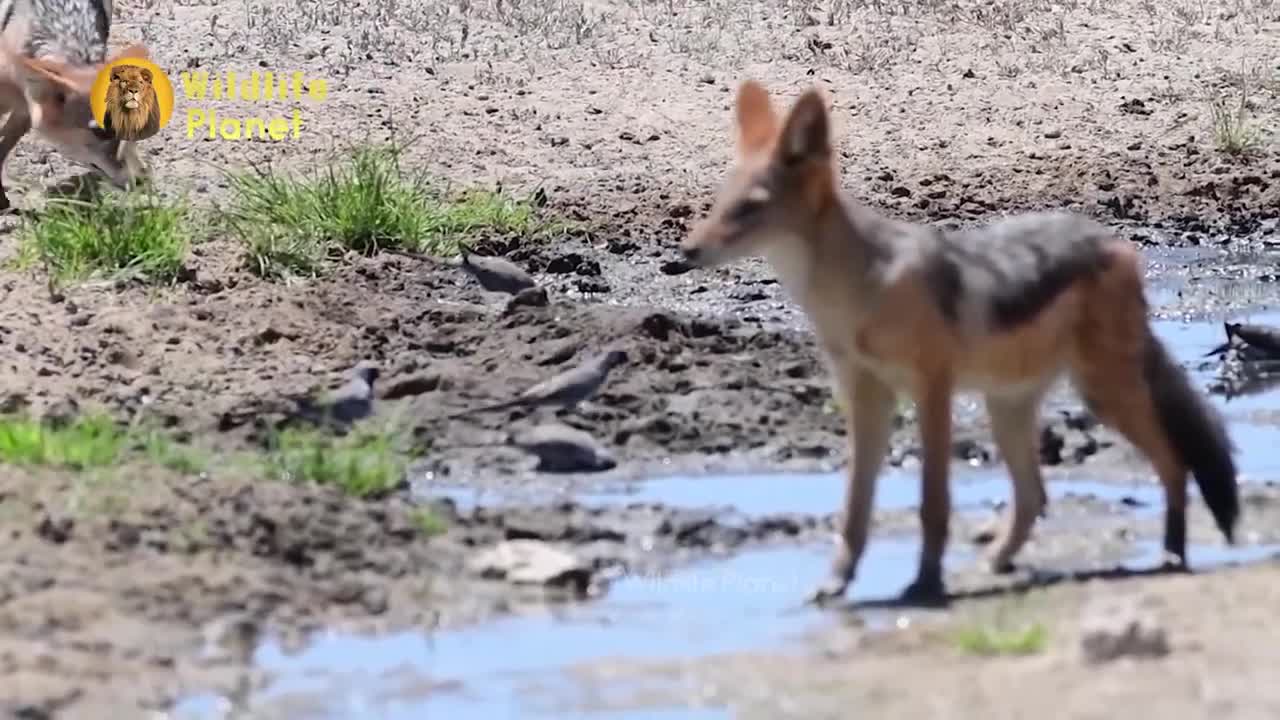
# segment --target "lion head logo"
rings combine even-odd
[[[134,141],[146,139],[157,133],[160,127],[161,113],[151,71],[146,68],[122,63],[112,68],[105,102],[104,127],[121,140]]]

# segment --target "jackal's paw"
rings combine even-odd
[[[832,576],[822,583],[809,594],[806,600],[807,604],[823,605],[844,595],[850,580],[835,576]]]
[[[940,606],[946,604],[947,598],[945,587],[940,576],[934,577],[919,577],[904,590],[900,597],[900,601],[906,604],[926,606]]]

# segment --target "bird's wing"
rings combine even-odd
[[[523,400],[541,400],[551,397],[563,387],[568,373],[557,375],[537,383],[525,390],[520,396]]]
[[[1240,325],[1235,327],[1235,334],[1252,346],[1272,352],[1280,352],[1280,330],[1260,325]]]

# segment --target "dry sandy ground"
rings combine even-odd
[[[171,126],[143,146],[163,190],[208,206],[226,198],[220,170],[271,162],[290,170],[314,167],[341,149],[372,139],[417,136],[409,161],[448,182],[547,192],[549,213],[584,222],[589,229],[544,245],[494,237],[491,247],[528,266],[551,290],[552,305],[503,313],[503,303],[450,274],[395,256],[356,260],[332,277],[285,286],[256,279],[242,270],[239,247],[212,237],[193,250],[188,279],[168,289],[81,287],[51,301],[37,272],[0,275],[0,358],[5,404],[43,411],[69,398],[104,405],[123,418],[146,410],[213,446],[242,444],[257,418],[277,412],[288,397],[335,381],[358,359],[371,356],[405,392],[392,405],[443,445],[462,443],[526,418],[520,412],[445,426],[439,419],[472,403],[501,399],[580,353],[618,343],[637,359],[577,421],[610,442],[623,459],[619,474],[639,474],[669,458],[689,466],[830,466],[843,460],[841,424],[829,406],[811,342],[770,277],[757,263],[707,274],[682,272],[673,246],[701,213],[726,167],[732,88],[748,74],[768,82],[786,102],[814,82],[831,92],[847,190],[891,215],[924,221],[970,222],[1029,207],[1072,207],[1105,220],[1143,243],[1257,247],[1275,244],[1280,165],[1272,144],[1280,8],[1262,0],[1141,2],[793,2],[407,2],[118,2],[114,44],[143,40],[180,90],[183,71],[296,71],[327,80],[328,97],[321,103],[218,103],[222,116],[303,114],[304,130],[296,142],[187,139],[184,112],[210,103],[181,97]],[[404,528],[407,500],[358,503],[295,487],[250,489],[242,479],[166,479],[127,522],[87,524],[68,534],[60,513],[75,482],[39,481],[51,498],[31,492],[32,477],[6,472],[0,494],[22,510],[0,518],[15,540],[0,551],[6,587],[0,605],[10,649],[0,655],[0,686],[25,688],[14,702],[49,713],[160,704],[192,685],[175,670],[201,622],[248,608],[287,628],[320,618],[385,616],[392,623],[420,622],[414,603],[399,601],[406,567],[450,574],[469,546],[503,536],[494,519],[429,542]],[[1226,613],[1187,593],[1186,621],[1248,634],[1250,626],[1223,618],[1265,617],[1265,597],[1234,589],[1266,584],[1270,568],[1209,578]],[[5,169],[15,205],[37,206],[40,186],[67,177],[72,166],[30,137]],[[473,482],[512,480],[540,489],[518,458],[442,451],[428,458],[432,472]],[[228,526],[208,544],[145,541],[147,529],[168,537],[206,515]],[[909,653],[891,662],[916,665],[962,687],[973,666]],[[344,568],[360,568],[387,596],[343,586]],[[470,586],[443,592],[440,607],[463,616]],[[1205,652],[1234,653],[1228,634],[1204,630]],[[297,568],[298,548],[337,558]],[[1273,268],[1238,268],[1261,282],[1276,279]],[[1207,665],[1177,653],[1186,673]],[[902,717],[929,717],[932,710],[903,708]],[[2,235],[0,256],[12,252],[14,235]],[[327,520],[347,528],[341,535],[319,529]],[[968,424],[961,435],[982,438],[981,425]],[[913,442],[904,425],[896,454]],[[154,683],[132,682],[144,667]]]

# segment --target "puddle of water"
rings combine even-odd
[[[655,503],[686,509],[720,508],[747,516],[757,516],[775,513],[826,515],[837,511],[843,499],[845,476],[843,472],[826,473],[768,473],[744,475],[664,476],[636,483],[622,484],[604,491],[575,494],[575,500],[589,505],[612,506]],[[958,462],[953,468],[953,506],[959,512],[989,507],[994,501],[1007,500],[1011,493],[1010,481],[1003,466],[976,469]],[[1126,498],[1139,500],[1143,505],[1163,503],[1161,491],[1154,483],[1132,484],[1055,479],[1052,473],[1045,473],[1051,500],[1068,495],[1091,495],[1102,500],[1116,502]],[[878,480],[875,507],[882,511],[910,510],[920,503],[920,481],[918,471],[887,468]],[[464,511],[476,506],[484,497],[473,488],[435,485],[428,490],[433,497],[449,497]]]
[[[511,618],[470,629],[435,634],[403,633],[377,637],[332,633],[320,635],[299,655],[288,656],[274,643],[263,644],[254,658],[259,667],[279,673],[272,687],[254,699],[255,705],[285,703],[290,696],[304,696],[329,708],[329,714],[311,717],[339,720],[374,717],[390,720],[417,718],[434,712],[452,718],[555,717],[575,686],[555,671],[575,664],[607,658],[658,659],[737,651],[783,641],[833,617],[800,603],[828,568],[829,546],[773,548],[743,553],[725,561],[703,563],[659,577],[632,576],[616,582],[599,602],[565,607],[554,613]],[[855,599],[880,599],[894,596],[911,581],[919,553],[917,540],[888,538],[875,541],[867,551],[848,597]],[[388,678],[407,669],[449,690],[438,690],[411,702],[382,696]],[[189,720],[213,719],[213,699],[200,696],[175,709],[174,717]],[[958,544],[946,561],[961,566],[973,562],[972,551]],[[711,708],[669,716],[705,719],[725,717]],[[616,720],[654,716],[648,711],[631,714],[609,713]]]
[[[783,642],[838,618],[799,605],[799,601],[828,567],[829,547],[776,548],[742,553],[724,562],[708,562],[659,577],[631,577],[618,582],[601,601],[434,635],[407,632],[378,637],[331,633],[319,635],[303,652],[290,656],[271,641],[259,648],[254,661],[276,675],[273,684],[250,702],[258,717],[296,717],[296,700],[305,699],[308,717],[318,720],[354,720],[370,717],[398,720],[437,714],[462,720],[518,716],[538,718],[563,718],[566,707],[581,707],[605,689],[585,686],[566,671],[573,666],[616,658],[659,660],[740,651]],[[885,598],[896,594],[910,581],[919,548],[915,539],[882,538],[874,542],[862,561],[859,576],[848,594],[855,600]],[[1197,569],[1263,560],[1280,553],[1280,545],[1235,546],[1195,545],[1189,548]],[[725,708],[609,711],[612,720],[639,720],[652,717],[716,720],[730,716]],[[182,703],[172,714],[175,720],[214,720],[218,700],[202,695]],[[1134,557],[1124,565],[1136,570],[1159,564],[1159,542],[1138,542]],[[950,568],[974,562],[973,553],[960,545],[946,559]],[[434,687],[426,693],[404,693],[406,676]],[[592,716],[575,710],[576,717]]]
[[[1280,457],[1269,451],[1279,429],[1276,425],[1251,419],[1256,411],[1277,409],[1280,405],[1280,387],[1272,390],[1251,395],[1226,399],[1218,395],[1211,396],[1212,402],[1222,410],[1229,423],[1231,436],[1239,448],[1237,459],[1242,479],[1252,480],[1280,479]],[[1221,322],[1182,322],[1167,320],[1154,322],[1157,334],[1169,345],[1171,351],[1186,364],[1196,387],[1202,389],[1214,379],[1216,371],[1212,369],[1199,370],[1205,354],[1226,340]],[[1258,313],[1237,320],[1280,327],[1280,312]]]
[[[612,504],[659,502],[680,507],[697,508],[727,506],[726,498],[731,498],[734,510],[747,515],[761,515],[780,512],[824,515],[837,511],[843,499],[845,477],[843,473],[714,476],[691,478],[680,476],[663,477],[628,486],[619,493],[598,493],[580,496],[583,501],[601,505]],[[1008,499],[1011,491],[1010,481],[1002,466],[977,470],[966,467],[954,468],[953,505],[955,511],[962,512],[988,507],[995,501]],[[1155,484],[1123,484],[1073,480],[1055,480],[1050,473],[1045,475],[1052,502],[1067,495],[1091,495],[1102,500],[1116,502],[1126,498],[1138,500],[1143,506],[1162,503],[1162,494]],[[920,500],[919,472],[893,469],[883,473],[877,486],[876,510],[906,510],[918,507]]]

